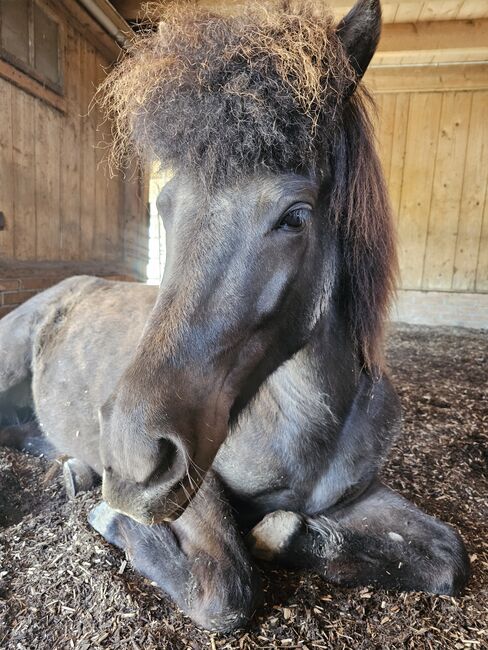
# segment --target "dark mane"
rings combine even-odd
[[[376,374],[384,366],[383,351],[383,332],[395,286],[398,267],[396,249],[396,240],[388,193],[380,161],[376,152],[374,135],[367,108],[374,110],[373,101],[367,92],[360,88],[345,105],[340,126],[337,130],[332,155],[332,163],[334,176],[331,206],[342,247],[343,267],[347,280],[347,300],[349,317],[353,334],[364,364],[371,371]]]
[[[161,161],[166,166],[194,173],[209,190],[261,169],[310,173],[320,177],[327,163],[333,169],[332,216],[342,242],[344,267],[347,277],[348,311],[353,334],[367,368],[381,365],[382,326],[386,317],[396,269],[395,252],[387,194],[364,101],[365,93],[359,90],[351,96],[355,76],[329,13],[318,16],[307,3],[295,10],[253,8],[236,17],[214,15],[186,5],[171,4],[164,9],[158,31],[138,38],[98,93],[103,107],[110,112],[115,124],[113,159],[119,161],[130,152]]]

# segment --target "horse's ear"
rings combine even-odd
[[[338,36],[345,48],[351,64],[357,75],[359,81],[364,74],[376,49],[381,34],[381,6],[379,0],[358,0],[351,10],[339,23],[336,30]]]

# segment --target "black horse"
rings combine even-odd
[[[169,10],[157,33],[140,38],[103,88],[120,137],[168,164],[176,172],[157,200],[167,233],[167,263],[160,289],[83,277],[67,280],[28,301],[0,322],[0,403],[5,419],[24,404],[22,389],[30,384],[42,437],[15,425],[2,429],[3,443],[41,448],[48,442],[74,458],[64,468],[73,492],[93,473],[103,476],[103,502],[90,513],[89,521],[107,540],[128,552],[136,568],[159,584],[200,626],[227,631],[247,621],[259,599],[259,580],[251,556],[316,571],[335,583],[457,594],[465,585],[469,570],[465,548],[456,531],[429,516],[378,481],[377,474],[400,426],[400,406],[382,362],[382,324],[386,317],[396,267],[391,218],[360,81],[378,42],[381,19],[379,1],[361,0],[338,25],[306,8],[248,12],[236,17],[218,17],[189,8]]]

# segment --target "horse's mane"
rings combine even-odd
[[[160,161],[166,166],[195,174],[209,190],[259,169],[311,173],[319,176],[330,161],[333,177],[331,212],[343,244],[343,255],[348,283],[348,309],[352,331],[366,366],[372,368],[381,363],[381,333],[393,285],[395,254],[387,195],[361,90],[351,93],[356,79],[329,12],[318,16],[308,3],[294,9],[250,7],[235,17],[214,15],[187,4],[171,3],[160,8],[159,29],[138,37],[98,92],[102,107],[110,114],[114,128],[113,160],[118,163],[131,152]]]

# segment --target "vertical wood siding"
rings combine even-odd
[[[124,256],[126,221],[133,237],[146,238],[144,197],[136,183],[127,181],[122,175],[111,177],[106,163],[107,144],[110,139],[110,125],[104,121],[96,108],[89,109],[96,87],[104,78],[110,62],[72,25],[63,18],[64,44],[64,96],[67,112],[58,111],[43,100],[28,94],[0,76],[0,210],[5,214],[6,228],[0,232],[0,256],[20,260],[120,262]],[[130,263],[141,270],[146,262],[143,241],[139,247],[140,261],[134,260]],[[139,224],[135,235],[133,221]]]
[[[465,292],[488,292],[488,214],[486,189],[488,184],[488,90],[460,90],[439,92],[381,92],[376,95],[378,107],[378,135],[380,154],[390,192],[392,204],[397,220],[400,263],[400,289],[427,290]]]

